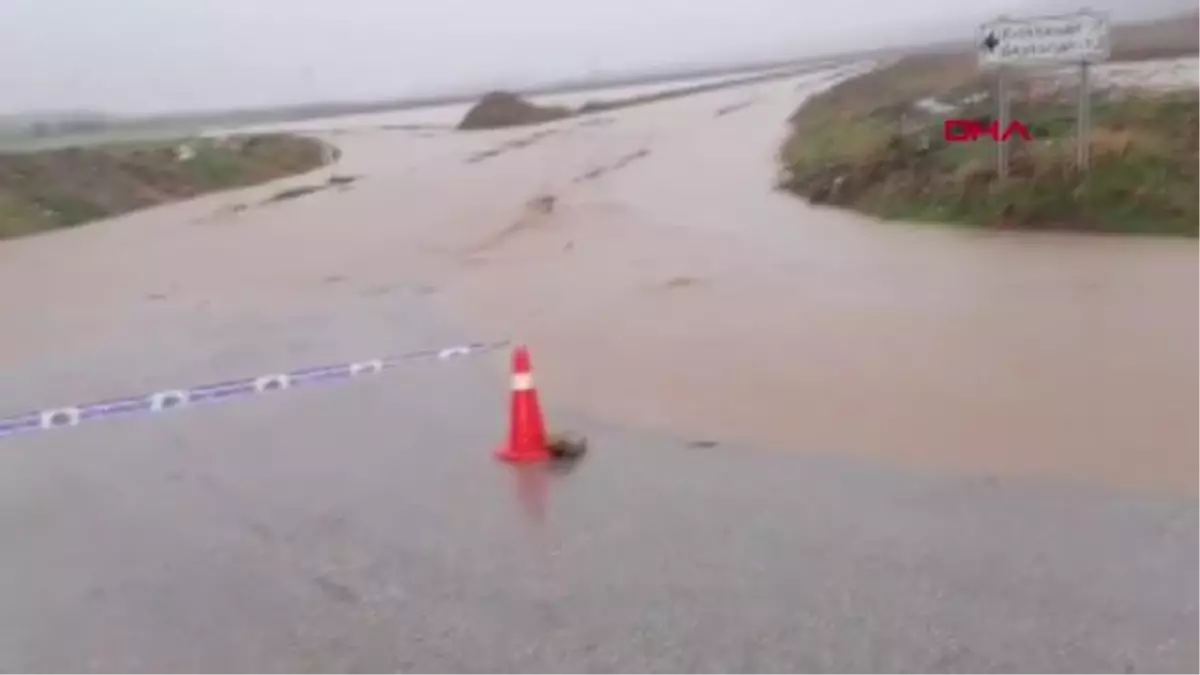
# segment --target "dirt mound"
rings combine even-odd
[[[507,92],[493,92],[484,96],[467,113],[457,128],[463,130],[490,129],[542,123],[568,117],[572,114],[570,108],[559,106],[539,106],[528,102],[515,94]]]

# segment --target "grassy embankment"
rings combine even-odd
[[[995,166],[995,148],[990,142],[947,144],[941,137],[944,117],[989,117],[995,105],[978,94],[996,91],[992,77],[978,73],[973,53],[908,56],[890,66],[845,82],[813,98],[791,117],[793,132],[780,153],[785,172],[780,185],[814,202],[850,207],[886,218],[1021,228],[1196,236],[1200,225],[1198,179],[1198,99],[1196,90],[1170,93],[1097,92],[1093,102],[1092,169],[1082,175],[1075,167],[1075,92],[1068,88],[1036,95],[1035,76],[1027,75],[1015,85],[1012,115],[1031,127],[1034,142],[1011,141],[1010,177],[999,180]],[[1167,24],[1117,27],[1114,32],[1114,62],[1197,54],[1196,17]],[[930,99],[958,105],[958,112],[937,114],[922,112],[915,102]]]
[[[253,185],[315,169],[325,162],[330,150],[317,140],[286,135],[257,135],[241,137],[64,149],[31,153],[0,154],[0,240],[66,227],[220,190]]]

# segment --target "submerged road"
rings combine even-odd
[[[718,361],[736,384],[726,407],[771,410],[768,427],[817,428],[810,443],[758,443],[687,421],[714,410],[723,392],[669,388],[667,375],[691,367],[705,336],[724,358],[727,334],[699,324],[681,328],[703,305],[643,305],[625,324],[650,351],[635,369],[614,359],[629,334],[554,327],[554,320],[611,317],[625,290],[572,271],[614,262],[603,254],[639,241],[605,239],[605,224],[663,221],[638,207],[636,187],[612,182],[562,205],[576,229],[539,228],[536,219],[504,227],[534,192],[562,187],[551,175],[524,175],[528,190],[512,190],[464,159],[493,145],[493,137],[404,140],[411,154],[369,153],[379,134],[348,135],[345,171],[364,174],[361,187],[234,215],[223,207],[271,195],[278,185],[156,210],[73,231],[0,245],[0,311],[16,320],[0,337],[0,413],[330,362],[506,337],[503,295],[540,284],[540,295],[509,296],[511,311],[530,324],[535,365],[553,424],[587,432],[593,453],[569,473],[519,472],[490,457],[505,430],[505,356],[417,363],[373,379],[0,440],[0,670],[9,671],[977,671],[1193,671],[1197,669],[1197,501],[1154,479],[1178,454],[1149,435],[1124,460],[1158,462],[1132,490],[1091,470],[1075,455],[1038,464],[1029,458],[1054,446],[1011,447],[1019,471],[994,458],[1001,440],[981,433],[959,453],[976,463],[843,451],[814,398],[777,399],[783,380],[762,380],[768,393],[748,401],[748,376],[763,363]],[[669,269],[624,268],[632,286],[660,276],[685,292],[721,287],[730,264],[752,290],[772,288],[704,245],[704,220],[674,240],[708,269],[706,280],[693,279],[682,259]],[[865,286],[808,292],[790,301],[813,304],[812,331],[827,340],[833,303],[868,310]],[[725,106],[761,95],[796,100],[794,83],[719,92],[696,100]],[[531,256],[572,243],[596,256],[571,267],[529,265]],[[602,157],[546,145],[544,161],[610,163],[629,153],[621,146]],[[454,200],[420,196],[450,170],[463,171]],[[613,406],[605,411],[564,373],[588,373]],[[592,364],[571,367],[565,337],[578,335]],[[997,294],[1014,280],[988,276],[980,253],[975,280]],[[888,423],[865,395],[859,423]],[[626,406],[647,404],[642,387],[670,396],[632,416]],[[589,304],[569,308],[552,302],[576,287]],[[693,118],[695,134],[729,120],[707,114]],[[922,433],[915,423],[894,445],[915,446]],[[906,269],[896,258],[875,258],[893,276]],[[769,325],[783,339],[796,334],[781,318]],[[1146,396],[1173,392],[1169,373]],[[836,269],[798,267],[802,280]],[[1133,422],[1157,419],[1135,405]],[[644,262],[664,262],[647,243]],[[679,340],[678,362],[662,348]]]
[[[552,671],[1186,671],[1196,663],[1196,513],[1194,505],[968,478],[937,477],[834,460],[713,446],[606,427],[558,413],[555,421],[588,431],[595,451],[571,473],[525,476],[490,460],[503,426],[504,380],[483,361],[434,362],[341,388],[288,391],[242,404],[181,411],[172,419],[130,419],[9,440],[0,456],[0,531],[5,543],[0,575],[0,669],[7,671]]]

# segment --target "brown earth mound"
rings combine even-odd
[[[569,117],[572,113],[569,108],[558,106],[549,107],[534,105],[509,92],[493,92],[484,96],[468,112],[457,128],[461,130],[491,129],[541,123]]]

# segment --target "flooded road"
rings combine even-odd
[[[541,128],[463,135],[427,129],[352,129],[331,137],[345,152],[341,163],[307,176],[0,245],[0,414],[501,337],[529,341],[550,423],[587,432],[592,450],[577,471],[527,483],[491,458],[506,421],[505,360],[426,360],[376,378],[5,439],[0,446],[0,672],[210,672],[534,672],[578,669],[601,672],[1171,672],[1196,670],[1196,244],[1188,242],[990,234],[876,223],[771,193],[772,155],[784,118],[804,95],[804,80],[741,88]],[[269,201],[282,190],[325,184],[333,174],[361,178],[293,200]],[[429,110],[396,122],[428,122]]]
[[[289,183],[315,182],[331,172],[363,176],[353,188],[233,213],[222,206],[263,199],[281,185],[213,197],[67,233],[7,243],[0,250],[0,308],[23,319],[8,327],[0,345],[0,365],[18,370],[51,354],[75,361],[68,379],[100,390],[116,376],[86,355],[100,338],[154,341],[213,318],[254,317],[263,322],[344,298],[416,287],[476,333],[528,341],[538,358],[542,383],[554,403],[611,421],[715,440],[743,441],[793,452],[844,455],[998,476],[1033,475],[1143,490],[1195,494],[1197,466],[1197,250],[1195,242],[981,232],[879,223],[853,214],[815,208],[771,189],[782,123],[821,75],[726,90],[534,128],[464,134],[426,130],[354,130],[330,138],[345,151],[341,165]],[[40,367],[22,397],[57,394],[62,388]],[[397,123],[431,123],[418,112],[397,114]],[[555,198],[549,214],[528,205],[546,194]]]
[[[498,332],[530,340],[544,364],[543,381],[555,397],[615,420],[705,437],[742,440],[802,452],[855,455],[1001,475],[1043,475],[1122,486],[1195,493],[1197,469],[1197,250],[1194,242],[1110,239],[1063,235],[990,234],[878,223],[853,215],[815,208],[769,190],[782,121],[800,98],[793,85],[781,84],[627,111],[618,124],[561,134],[478,167],[476,180],[523,197],[542,190],[558,198],[553,214],[522,217],[500,209],[492,218],[511,235],[487,241],[464,260],[468,268],[448,287],[462,315]],[[601,176],[575,182],[599,168]]]

